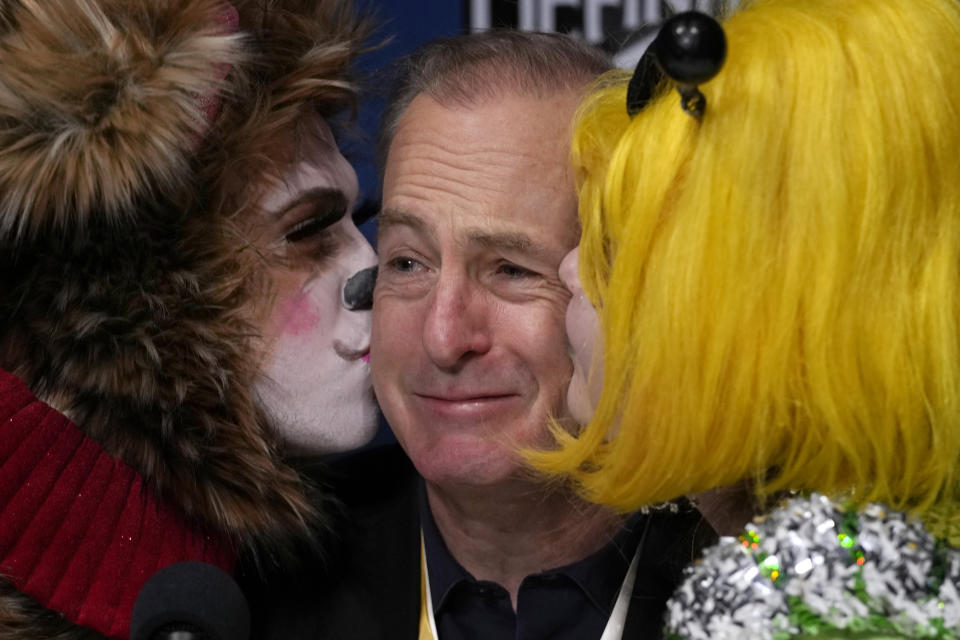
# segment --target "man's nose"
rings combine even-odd
[[[441,369],[454,370],[470,357],[488,352],[492,344],[492,337],[488,324],[490,308],[476,284],[470,282],[466,277],[458,276],[445,277],[441,276],[434,290],[423,328],[423,346],[429,358]]]
[[[378,268],[374,266],[362,270],[356,273],[348,279],[344,287],[343,294],[344,305],[348,310],[355,311],[364,311],[372,309],[373,292]]]

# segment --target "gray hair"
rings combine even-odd
[[[426,94],[443,105],[471,106],[487,98],[505,95],[548,96],[563,92],[585,90],[591,81],[613,67],[610,58],[598,48],[564,34],[497,30],[432,40],[399,61],[393,86],[381,123],[378,135],[377,158],[382,172],[388,151],[402,115],[417,95]]]

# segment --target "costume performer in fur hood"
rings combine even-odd
[[[315,538],[328,522],[318,499],[280,452],[314,453],[353,448],[372,436],[376,422],[366,363],[373,253],[348,215],[357,195],[356,175],[337,150],[327,119],[352,106],[356,94],[348,71],[367,30],[347,3],[331,0],[56,0],[0,0],[0,638],[125,638],[138,588],[160,567],[182,560],[202,560],[230,570],[242,552],[264,567],[282,563],[300,540]]]
[[[721,639],[807,637],[849,638],[960,637],[960,201],[960,5],[954,0],[752,0],[719,25],[702,14],[680,14],[669,21],[633,74],[609,76],[580,109],[573,146],[574,164],[581,175],[581,243],[560,268],[573,296],[566,320],[576,365],[568,400],[585,427],[574,436],[557,429],[560,450],[532,456],[541,467],[572,476],[590,499],[626,510],[738,484],[767,506],[782,493],[796,498],[707,553],[669,607],[670,637]]]

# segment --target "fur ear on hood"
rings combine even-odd
[[[236,15],[222,0],[153,0],[136,4],[137,10],[130,10],[128,1],[60,0],[53,2],[15,0],[4,3],[0,27],[0,226],[0,236],[21,235],[51,224],[61,229],[86,222],[91,216],[119,218],[133,214],[135,201],[149,193],[176,189],[190,163],[190,155],[208,125],[204,105],[221,89],[220,80],[241,58],[240,38],[235,32]]]

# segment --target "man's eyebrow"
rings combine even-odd
[[[381,228],[393,226],[406,226],[421,231],[426,231],[426,224],[418,217],[409,213],[400,210],[387,208],[382,210],[378,218],[378,226]]]
[[[411,213],[396,209],[391,208],[387,208],[381,211],[378,220],[378,237],[385,230],[400,227],[406,227],[418,235],[433,239],[435,238],[435,230],[421,218]]]
[[[346,213],[348,201],[346,196],[342,190],[329,187],[314,187],[300,193],[279,207],[274,214],[278,219],[290,211],[305,204],[324,204],[330,214],[338,213],[342,215]]]
[[[491,232],[472,230],[467,236],[470,243],[480,245],[485,248],[516,253],[521,253],[537,259],[546,259],[550,253],[544,245],[536,241],[527,234],[519,232]]]
[[[550,258],[550,252],[545,245],[536,241],[525,233],[508,231],[499,232],[474,229],[466,230],[465,238],[467,242],[488,249],[525,254],[536,259],[546,259]],[[379,229],[381,233],[385,228],[396,227],[406,227],[419,234],[430,237],[434,237],[434,230],[418,216],[396,209],[384,209],[381,213],[379,219]]]

